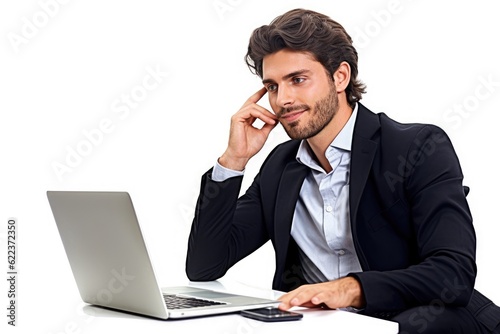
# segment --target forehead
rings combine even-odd
[[[291,73],[298,71],[302,71],[306,70],[312,73],[323,72],[326,70],[321,63],[317,61],[311,53],[303,51],[296,51],[288,49],[283,49],[268,55],[263,58],[262,70],[263,74],[263,80],[277,80]]]

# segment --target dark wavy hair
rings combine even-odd
[[[332,79],[341,62],[345,61],[350,65],[351,71],[350,81],[345,91],[348,103],[352,106],[361,99],[366,87],[362,82],[357,79],[358,71],[358,55],[352,44],[352,39],[341,25],[325,15],[310,10],[300,9],[294,9],[276,18],[268,25],[255,29],[251,35],[245,60],[251,72],[263,78],[262,66],[264,57],[282,49],[290,49],[310,53],[316,60],[322,64]]]

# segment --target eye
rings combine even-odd
[[[267,91],[269,92],[273,92],[277,90],[277,85],[275,84],[270,84],[266,86]]]
[[[296,77],[292,78],[293,83],[295,84],[299,84],[305,81],[305,78],[299,77]]]

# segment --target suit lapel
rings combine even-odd
[[[365,138],[358,138],[357,143],[359,147],[355,152],[353,149],[351,160],[350,196],[351,219],[355,222],[360,199],[369,174],[378,145],[376,143]]]
[[[350,203],[351,227],[356,248],[363,268],[367,269],[368,264],[359,246],[356,245],[357,241],[356,234],[356,226],[357,214],[361,197],[372,166],[375,155],[377,151],[378,143],[374,139],[375,134],[380,128],[378,117],[360,104],[358,104],[359,107],[358,114],[354,130],[351,154],[350,179]]]
[[[292,161],[287,164],[282,174],[277,193],[277,198],[275,210],[275,247],[277,254],[277,263],[285,263],[290,237],[291,226],[296,205],[303,182],[309,170],[307,167],[295,161]]]

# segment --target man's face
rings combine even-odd
[[[338,98],[334,83],[323,66],[308,53],[293,51],[284,49],[266,56],[263,60],[263,82],[268,91],[270,105],[290,138],[295,139],[305,139],[313,137],[326,127],[333,118],[339,108]]]

